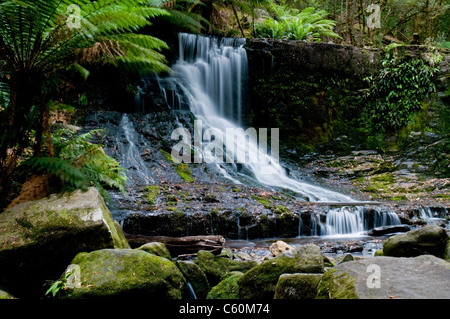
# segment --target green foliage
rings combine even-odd
[[[417,58],[405,60],[398,63],[397,62],[389,49],[382,63],[383,67],[378,75],[367,78],[370,84],[370,86],[365,95],[370,104],[368,112],[372,122],[376,131],[391,131],[399,129],[403,127],[408,123],[410,115],[421,109],[421,103],[430,93],[435,92],[436,88],[434,81],[436,75],[439,69],[435,66],[431,65],[422,59]]]
[[[53,283],[46,292],[45,295],[49,295],[51,293],[53,298],[60,294],[62,290],[66,290],[69,286],[68,285],[68,281],[73,271],[66,271],[61,278],[61,279],[54,281]]]
[[[277,38],[294,40],[315,41],[319,41],[324,37],[331,37],[336,38],[340,37],[332,31],[336,24],[333,20],[327,19],[328,13],[323,10],[317,10],[313,7],[306,8],[300,12],[295,9],[289,9],[285,7],[279,6],[273,4],[271,8],[276,18],[268,17],[265,18],[264,22],[257,24],[255,36],[269,38]]]
[[[104,197],[108,197],[105,188],[107,187],[125,191],[126,176],[123,169],[117,161],[105,154],[101,146],[102,145],[90,143],[94,136],[102,133],[102,130],[94,130],[84,134],[78,135],[72,131],[67,129],[62,129],[55,132],[52,136],[56,157],[34,157],[22,164],[30,168],[32,171],[52,174],[60,180],[62,184],[62,191],[69,191],[75,189],[80,189],[84,190],[91,186],[95,186]]]

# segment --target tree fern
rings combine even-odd
[[[57,72],[71,68],[79,72],[86,78],[89,74],[89,64],[96,62],[112,64],[130,71],[165,71],[169,69],[164,56],[161,52],[167,46],[164,42],[149,35],[136,35],[140,28],[150,25],[153,18],[168,15],[167,11],[162,8],[163,0],[99,0],[95,1],[85,0],[0,0],[0,72],[7,78],[10,92],[8,104],[0,110],[0,129],[2,133],[0,140],[0,189],[11,171],[8,167],[18,159],[30,140],[30,131],[35,130],[38,134],[45,134],[49,137],[48,126],[42,121],[48,116],[46,104],[48,98],[43,91],[44,81]],[[35,151],[39,154],[40,142],[41,138],[37,135]],[[70,8],[79,9],[79,16],[72,12]]]
[[[89,186],[95,186],[103,196],[108,197],[105,188],[111,188],[125,191],[125,186],[127,178],[123,169],[117,161],[105,154],[100,144],[91,143],[95,136],[101,134],[103,130],[95,130],[79,135],[68,129],[60,129],[52,135],[55,152],[55,157],[34,157],[30,159],[23,164],[32,171],[38,173],[45,173],[55,175],[61,182],[61,187],[63,191],[77,189],[85,190]]]

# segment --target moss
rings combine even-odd
[[[211,290],[208,294],[206,299],[239,299],[239,289],[238,280],[243,276],[243,272],[232,272],[230,276],[220,282],[214,287]]]
[[[148,297],[159,298],[180,299],[183,293],[185,284],[185,279],[178,268],[170,261],[164,258],[138,250],[126,249],[106,249],[94,251],[88,254],[84,253],[80,256],[76,256],[71,264],[78,264],[80,268],[82,286],[79,288],[68,289],[64,297],[73,299],[88,298],[99,298]]]
[[[282,254],[275,258],[264,262],[250,270],[241,277],[238,282],[240,287],[240,297],[247,299],[273,299],[276,285],[281,274],[288,273],[323,273],[324,269],[324,260],[319,248],[314,245],[304,245],[292,252],[292,256]]]
[[[317,293],[317,289],[322,277],[322,274],[284,274],[280,276],[280,277],[276,286],[274,299],[315,299]]]
[[[358,299],[355,286],[356,280],[348,274],[344,272],[339,274],[339,271],[336,269],[331,269],[324,274],[319,284],[317,294],[317,299]]]
[[[267,205],[271,203],[267,198],[261,196],[255,195],[251,195],[252,199],[253,199],[263,204],[263,205]]]
[[[176,170],[179,176],[185,181],[189,183],[193,183],[194,182],[194,178],[192,177],[192,173],[188,165],[184,163],[181,163],[176,166]]]
[[[160,187],[157,185],[153,185],[145,187],[146,195],[145,195],[147,203],[152,205],[156,203],[155,202],[156,198],[160,191]]]
[[[172,259],[171,255],[169,251],[164,243],[156,242],[150,242],[152,243],[147,243],[135,249],[140,250],[142,250],[149,253],[153,254],[157,256],[163,257],[169,260],[171,260]]]
[[[237,271],[246,272],[257,265],[256,261],[245,261],[235,260],[228,258],[220,256],[214,256],[211,252],[207,251],[199,251],[197,255],[197,260],[196,262],[203,271],[207,277],[211,285],[216,285],[222,278],[226,273],[233,271]]]

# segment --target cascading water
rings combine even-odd
[[[274,155],[277,151],[276,145],[272,144],[271,155],[261,145],[261,139],[253,139],[241,128],[245,123],[246,88],[248,76],[247,56],[244,47],[245,39],[222,39],[181,33],[179,37],[179,59],[172,67],[173,76],[157,79],[166,102],[173,110],[190,110],[203,125],[194,128],[194,144],[189,146],[189,156],[194,153],[194,157],[215,166],[222,175],[236,183],[252,180],[265,186],[291,190],[310,202],[331,202],[348,203],[348,206],[329,208],[325,218],[321,222],[319,214],[310,214],[309,236],[326,235],[360,234],[368,229],[369,223],[363,211],[362,203],[354,200],[348,196],[289,177]],[[127,167],[135,167],[141,174],[137,178],[148,182],[145,178],[146,172],[145,164],[140,162],[140,154],[133,154],[137,144],[134,128],[125,114],[121,124],[128,143],[128,148],[123,150],[124,157],[122,162]],[[375,212],[369,225],[374,227],[401,224],[395,212]],[[195,142],[196,135],[209,142],[221,142],[226,151],[218,154],[225,160],[221,162],[216,149],[213,156],[209,144]],[[298,235],[300,236],[307,227],[299,217]],[[143,109],[141,91],[136,98],[137,109]],[[236,136],[231,139],[225,138],[230,128]],[[237,222],[239,237],[243,236],[238,217]],[[244,153],[244,161],[239,161]],[[212,158],[213,162],[207,162]]]
[[[146,185],[150,184],[153,180],[152,175],[142,159],[138,145],[138,134],[135,130],[133,124],[129,119],[127,114],[123,114],[122,118],[119,125],[119,130],[116,139],[117,154],[120,155],[119,161],[124,168],[127,169],[128,183],[130,186],[139,184]]]
[[[232,130],[236,138],[220,140],[226,150],[226,165],[219,160],[216,164],[218,168],[224,175],[236,182],[230,175],[229,168],[236,170],[236,162],[240,162],[258,182],[268,186],[289,189],[310,201],[319,202],[356,202],[348,196],[290,178],[274,156],[267,154],[266,149],[260,147],[257,141],[250,138],[239,125],[243,123],[242,116],[244,98],[243,89],[247,76],[247,56],[244,47],[245,39],[224,39],[220,41],[215,38],[181,33],[179,37],[179,59],[172,68],[176,75],[172,79],[171,88],[181,89],[183,94],[187,99],[190,110],[200,120],[204,130],[211,128],[215,130],[215,143],[219,135],[226,136],[228,130]],[[201,149],[197,149],[203,159],[211,159],[211,154],[204,144]],[[164,94],[168,96],[166,88],[162,87]],[[272,154],[276,151],[273,144]],[[197,132],[201,137],[203,132]]]

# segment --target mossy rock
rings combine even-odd
[[[255,267],[246,273],[239,279],[240,293],[240,297],[246,299],[273,299],[275,292],[275,288],[281,275],[287,273],[324,273],[324,259],[319,247],[312,244],[308,244],[286,252],[273,259],[266,261]]]
[[[156,197],[157,197],[160,191],[160,189],[159,185],[153,185],[145,187],[144,191],[146,192],[145,198],[147,203],[152,205],[155,204]]]
[[[383,256],[404,257],[412,257],[426,254],[430,254],[438,257],[443,258],[445,253],[446,248],[449,237],[445,229],[439,226],[429,225],[405,233],[396,235],[387,239],[383,244]]]
[[[202,250],[198,252],[196,262],[203,271],[207,277],[210,284],[215,285],[219,282],[226,273],[234,271],[240,271],[244,273],[248,271],[257,265],[257,261],[250,261],[234,260],[229,258],[225,256],[214,256],[211,252]]]
[[[79,190],[64,194],[55,194],[37,201],[28,202],[16,205],[0,214],[0,270],[0,284],[8,288],[11,293],[20,298],[26,296],[41,297],[45,292],[44,281],[59,276],[78,252],[98,250],[105,248],[126,248],[130,247],[119,224],[114,220],[103,199],[97,190],[91,187],[85,192]]]
[[[316,299],[357,299],[358,297],[355,286],[356,280],[346,273],[342,273],[335,269],[331,269],[324,274],[318,286]]]
[[[63,298],[74,299],[107,298],[148,298],[181,299],[185,291],[186,280],[180,271],[172,262],[165,258],[154,255],[141,250],[125,249],[104,249],[86,253],[82,253],[77,255],[71,263],[80,266],[81,283],[81,287],[77,288],[70,288],[64,291]]]
[[[170,253],[168,249],[164,243],[156,242],[150,242],[152,243],[147,243],[135,249],[146,251],[145,252],[151,253],[157,256],[163,257],[169,260],[173,259],[172,258]]]
[[[275,292],[274,299],[314,299],[316,298],[318,286],[322,278],[323,274],[282,274],[279,279],[275,288]]]
[[[206,299],[240,299],[239,292],[239,288],[238,281],[244,274],[240,272],[235,271],[228,274],[226,278],[221,281],[215,286],[214,286],[208,294]]]
[[[206,298],[207,295],[210,290],[210,286],[208,280],[206,276],[200,267],[192,261],[180,261],[182,260],[176,262],[176,266],[180,269],[186,279],[186,280],[190,282],[196,294],[197,298],[202,299]]]

